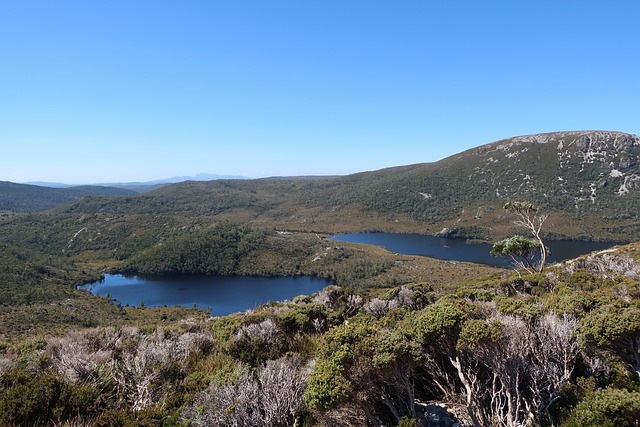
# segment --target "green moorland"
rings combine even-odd
[[[501,205],[512,199],[532,200],[551,215],[545,224],[546,237],[638,240],[635,144],[621,133],[565,133],[524,140],[499,141],[434,164],[410,166],[338,178],[195,182],[172,185],[137,196],[83,198],[48,211],[6,216],[0,219],[0,425],[15,426],[423,426],[433,403],[443,404],[462,425],[503,426],[636,426],[640,421],[640,243],[633,243],[549,267],[537,274],[390,253],[380,248],[323,240],[336,231],[385,230],[430,233],[448,226],[453,234],[491,240],[514,231]],[[336,283],[317,294],[269,304],[248,312],[213,318],[198,310],[172,307],[142,308],[122,307],[75,289],[80,284],[100,278],[104,272],[167,274],[314,275],[333,279]],[[550,165],[544,178],[534,176],[516,178],[533,159],[562,159],[554,177]],[[509,158],[511,167],[498,167]]]

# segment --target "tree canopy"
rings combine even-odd
[[[538,208],[529,202],[509,202],[504,205],[504,209],[510,212],[516,218],[513,221],[514,225],[527,229],[531,233],[532,238],[516,235],[499,241],[495,243],[490,253],[493,256],[507,256],[511,258],[517,268],[523,269],[529,272],[542,272],[545,266],[548,253],[548,249],[541,238],[541,230],[547,216],[539,213]]]

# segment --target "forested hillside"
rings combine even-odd
[[[34,185],[18,184],[4,181],[0,181],[0,212],[4,211],[21,213],[24,212],[41,211],[65,204],[77,199],[88,196],[120,196],[137,194],[135,191],[112,187],[92,186],[80,186],[64,188],[59,188],[43,187]]]
[[[549,236],[572,239],[631,241],[640,238],[640,220],[637,207],[640,203],[640,144],[637,136],[616,132],[585,131],[544,134],[513,138],[488,144],[433,163],[413,165],[339,177],[309,180],[299,178],[187,182],[168,186],[140,196],[124,198],[87,198],[66,208],[66,212],[145,213],[176,213],[239,220],[292,230],[329,232],[374,230],[416,232],[435,234],[447,227],[458,235],[493,240],[510,233],[509,222],[504,220],[502,206],[510,200],[530,200],[551,214],[545,230]]]

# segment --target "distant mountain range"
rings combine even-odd
[[[194,176],[176,176],[168,178],[141,182],[126,182],[104,183],[97,183],[87,184],[92,186],[113,187],[130,189],[138,193],[145,192],[163,185],[187,181],[205,181],[223,179],[250,179],[247,177],[241,176],[200,173]],[[76,187],[78,186],[63,183],[36,181],[26,182],[23,184],[25,184],[56,188],[63,188]]]
[[[145,182],[103,183],[88,185],[72,185],[60,183],[38,181],[26,183],[14,183],[6,181],[0,181],[0,212],[8,212],[19,213],[45,210],[68,203],[86,196],[130,196],[150,191],[166,185],[187,181],[204,181],[222,179],[249,179],[241,176],[219,175],[201,173],[194,176],[179,176]]]
[[[227,220],[249,222],[292,230],[329,232],[374,230],[415,232],[492,239],[510,232],[510,220],[501,207],[509,200],[526,200],[532,202],[551,215],[544,227],[549,236],[558,238],[628,240],[640,239],[640,140],[636,135],[609,131],[568,131],[513,137],[477,147],[433,163],[424,163],[338,177],[285,177],[245,180],[209,180],[205,182],[188,181],[167,185],[136,197],[87,199],[75,203],[67,208],[67,212],[110,212],[116,214],[141,214],[151,212],[159,214],[204,215]]]

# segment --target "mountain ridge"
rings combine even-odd
[[[34,185],[55,188],[66,188],[84,186],[90,186],[113,187],[130,189],[130,187],[149,187],[150,189],[157,188],[157,186],[187,181],[204,181],[222,179],[251,179],[247,177],[236,175],[224,175],[204,173],[199,173],[193,176],[176,176],[146,181],[117,182],[107,183],[98,183],[80,184],[76,185],[57,182],[35,181],[24,182],[20,184]],[[145,190],[140,192],[148,191],[150,190]]]
[[[502,207],[507,201],[524,200],[532,202],[551,215],[544,229],[551,238],[626,241],[640,238],[640,219],[637,208],[640,204],[640,140],[636,135],[613,131],[564,131],[519,136],[503,139],[479,146],[434,162],[392,167],[344,176],[309,179],[302,177],[281,177],[247,180],[188,181],[164,186],[142,195],[119,198],[89,197],[60,208],[65,212],[132,214],[146,214],[205,216],[224,220],[246,222],[282,229],[328,233],[380,230],[437,234],[446,228],[457,236],[493,240],[513,232],[511,224]]]
[[[546,230],[553,238],[626,241],[640,237],[640,219],[636,210],[640,203],[640,183],[635,177],[640,175],[638,136],[620,132],[588,131],[570,131],[507,138],[477,147],[432,163],[421,163],[317,180],[286,178],[251,180],[192,181],[169,185],[137,197],[110,200],[89,198],[67,207],[68,212],[156,213],[207,216],[234,221],[250,222],[282,229],[331,233],[378,230],[436,234],[444,228],[454,230],[454,235],[493,240],[512,232],[511,224],[501,207],[510,200],[529,200],[550,214]],[[629,190],[619,194],[621,187]]]

